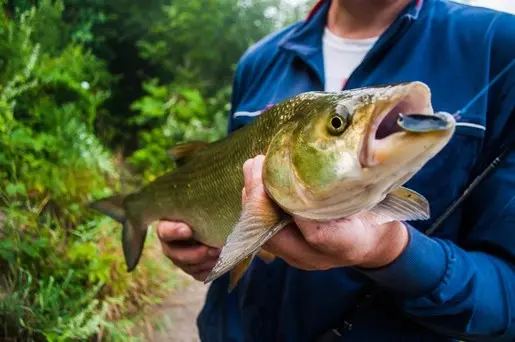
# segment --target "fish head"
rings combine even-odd
[[[429,87],[420,81],[382,86],[368,87],[331,93],[313,92],[301,95],[296,99],[295,114],[278,132],[272,139],[264,161],[263,176],[266,191],[273,200],[287,212],[312,219],[331,219],[351,215],[373,206],[383,199],[388,193],[408,180],[447,144],[454,132],[455,122],[453,115],[433,112]]]

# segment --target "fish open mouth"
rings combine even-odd
[[[391,105],[381,109],[382,111],[375,119],[370,126],[360,154],[360,162],[364,168],[376,165],[379,162],[376,159],[374,151],[376,146],[386,139],[394,135],[406,131],[406,129],[398,124],[399,114],[407,116],[414,114],[419,114],[434,115],[430,100],[430,92],[428,87],[422,84],[413,84],[411,85],[404,85],[405,89],[401,90],[401,96],[397,95],[397,101],[392,101]]]

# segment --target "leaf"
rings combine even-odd
[[[32,133],[29,129],[25,128],[18,128],[14,130],[10,136],[10,143],[18,147],[23,147],[32,146],[32,145],[34,141],[32,134]]]
[[[27,195],[27,192],[24,184],[22,183],[10,183],[6,186],[5,190],[7,194],[8,195],[12,197],[12,196],[19,195]]]

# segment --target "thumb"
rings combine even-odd
[[[265,157],[262,155],[258,155],[256,158],[250,159],[245,162],[243,166],[244,180],[245,191],[246,197],[248,196],[258,188],[262,185],[262,172],[263,164]]]

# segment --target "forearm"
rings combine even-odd
[[[383,268],[363,271],[379,285],[398,295],[400,305],[407,314],[436,330],[440,330],[456,336],[473,335],[485,337],[503,336],[513,325],[515,306],[515,273],[513,265],[508,261],[486,253],[466,251],[448,240],[431,239],[409,226],[410,240],[407,247],[397,260]]]

